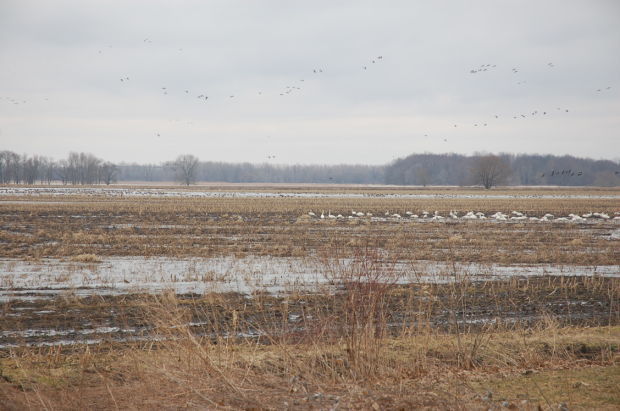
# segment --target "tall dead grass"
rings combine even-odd
[[[607,366],[619,364],[620,280],[596,277],[578,278],[513,279],[481,283],[456,269],[441,283],[400,284],[400,275],[393,257],[378,248],[362,247],[352,256],[336,248],[320,257],[332,283],[316,294],[293,293],[277,297],[258,292],[250,296],[213,294],[193,298],[167,293],[139,301],[143,323],[149,325],[147,334],[133,343],[104,345],[96,355],[90,347],[77,354],[63,355],[62,348],[14,350],[9,363],[18,371],[14,375],[2,368],[2,375],[20,389],[0,392],[16,404],[13,408],[171,408],[354,408],[471,407],[490,406],[461,381],[468,376],[487,374],[518,374],[585,364]],[[608,310],[607,323],[592,329],[571,325],[583,313],[570,304],[574,296],[596,294]],[[530,318],[511,318],[510,312],[526,313],[531,304]]]

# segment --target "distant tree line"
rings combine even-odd
[[[352,165],[285,165],[238,163],[208,162],[199,162],[196,166],[193,180],[203,182],[264,183],[331,183],[354,184],[384,184],[384,166]],[[176,161],[160,164],[119,164],[119,181],[179,181],[183,183],[187,182],[183,171],[178,175],[179,170],[184,170],[185,156],[179,156]]]
[[[5,184],[50,184],[55,181],[65,184],[110,184],[116,181],[118,170],[118,166],[98,158],[91,154],[71,152],[66,159],[56,161],[46,157],[35,155],[31,156],[18,154],[7,150],[0,152],[0,183]]]
[[[182,155],[171,161],[157,164],[114,164],[87,153],[70,153],[66,159],[56,160],[36,155],[22,155],[9,151],[0,151],[0,184],[106,184],[135,181],[165,182],[176,181],[188,185],[198,182],[266,183],[327,183],[350,184],[429,185],[481,185],[488,188],[498,185],[620,186],[620,163],[607,160],[594,160],[570,156],[501,154],[497,155],[477,154],[470,156],[455,154],[413,154],[382,166],[360,165],[284,165],[241,163],[205,162],[192,155]]]
[[[491,185],[503,184],[510,185],[604,186],[620,186],[620,163],[608,160],[594,160],[570,156],[501,154],[497,155],[479,154],[468,156],[457,154],[414,154],[395,161],[385,167],[385,183],[396,185],[487,185],[485,181]],[[494,166],[497,174],[493,181],[489,181],[481,169]]]

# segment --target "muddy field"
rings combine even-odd
[[[612,189],[522,189],[496,190],[334,186],[217,186],[211,187],[0,187],[0,395],[12,409],[33,408],[157,408],[262,408],[339,408],[366,409],[431,407],[458,408],[557,408],[562,404],[611,407],[618,406],[620,295],[620,191]],[[556,370],[585,380],[558,383]]]
[[[510,190],[489,192],[470,190],[347,189],[290,187],[233,191],[228,187],[194,190],[163,188],[11,188],[0,189],[0,300],[3,305],[1,346],[59,344],[155,338],[139,317],[139,300],[171,290],[185,301],[200,302],[205,294],[223,293],[234,312],[239,312],[238,302],[251,307],[254,295],[269,295],[273,305],[290,304],[292,323],[309,320],[299,313],[300,299],[289,301],[290,295],[305,295],[317,301],[340,293],[347,282],[342,273],[352,268],[361,250],[373,250],[386,278],[381,280],[400,286],[400,292],[417,301],[414,284],[437,286],[432,297],[442,302],[427,313],[429,325],[445,328],[449,323],[446,317],[454,307],[444,306],[446,291],[457,284],[468,291],[464,298],[473,303],[455,324],[515,323],[536,321],[546,312],[565,321],[604,324],[617,322],[617,308],[610,305],[609,295],[574,288],[560,295],[547,286],[533,287],[550,293],[533,308],[523,293],[507,298],[482,298],[489,284],[510,280],[554,284],[557,277],[577,278],[577,283],[595,277],[612,289],[620,276],[620,192],[612,190]],[[389,301],[392,327],[411,327],[410,310],[393,298]],[[240,333],[250,335],[268,324],[247,320],[248,327]]]
[[[417,332],[428,327],[447,332],[466,332],[491,326],[496,330],[526,327],[552,317],[558,325],[593,326],[616,324],[620,323],[620,308],[614,298],[618,298],[619,279],[578,277],[567,279],[560,277],[536,277],[531,279],[485,282],[460,282],[456,284],[434,284],[398,285],[391,287],[384,300],[387,329],[396,334]],[[165,338],[149,314],[149,308],[157,304],[158,299],[151,294],[125,294],[81,296],[67,293],[39,299],[16,299],[3,304],[0,325],[0,350],[22,346],[41,347],[60,345],[115,343],[129,343],[139,341],[158,341]],[[252,338],[265,344],[276,338],[294,340],[329,323],[329,328],[322,332],[338,336],[346,325],[340,320],[346,317],[348,284],[344,284],[328,291],[278,296],[263,293],[243,294],[234,293],[214,294],[177,294],[178,305],[191,313],[184,323],[195,335],[208,338]]]

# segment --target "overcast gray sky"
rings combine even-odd
[[[141,0],[70,1],[0,0],[0,149],[63,158],[71,151],[86,151],[110,161],[161,162],[189,152],[204,160],[237,162],[382,164],[414,152],[500,152],[568,154],[585,157],[616,159],[620,158],[620,1],[409,1],[306,1],[274,0],[169,1]]]

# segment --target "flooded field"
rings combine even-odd
[[[65,294],[81,296],[135,294],[155,294],[170,290],[178,294],[235,293],[248,295],[258,292],[277,295],[301,292],[309,293],[330,292],[329,287],[339,283],[338,274],[333,272],[328,261],[312,258],[254,256],[241,258],[228,257],[175,259],[164,257],[106,257],[95,263],[84,263],[55,259],[28,261],[13,259],[0,260],[0,301],[48,299]],[[477,281],[505,280],[514,277],[559,276],[620,277],[620,265],[588,266],[540,264],[536,265],[510,265],[467,263],[450,263],[433,261],[383,262],[393,281],[398,284],[425,283],[448,283],[462,280]],[[351,259],[339,259],[338,263],[344,271],[354,263]]]
[[[617,190],[495,190],[489,192],[467,189],[421,190],[397,188],[324,187],[177,189],[172,187],[52,188],[0,187],[0,372],[11,387],[40,387],[30,381],[97,381],[113,377],[120,387],[128,381],[147,381],[146,388],[163,378],[200,384],[216,378],[211,387],[227,386],[217,375],[233,375],[241,386],[249,374],[262,381],[265,375],[286,375],[287,394],[320,389],[326,377],[334,384],[378,372],[409,376],[409,381],[449,372],[501,372],[585,361],[589,364],[613,365],[620,354],[617,346],[620,318],[620,194]]]
[[[255,256],[239,258],[232,257],[175,259],[164,257],[106,257],[95,263],[84,263],[51,258],[35,261],[5,259],[0,261],[0,302],[3,307],[3,318],[0,322],[0,349],[22,346],[45,346],[155,340],[162,338],[146,319],[143,304],[163,293],[174,293],[186,304],[191,304],[194,317],[185,324],[201,336],[215,336],[218,328],[203,318],[204,310],[212,310],[206,295],[222,295],[231,311],[245,311],[249,318],[231,336],[229,319],[224,318],[220,327],[228,337],[259,337],[274,327],[270,322],[282,320],[280,310],[285,301],[287,306],[286,329],[279,333],[310,326],[314,318],[304,314],[304,307],[318,300],[327,300],[335,311],[341,310],[336,298],[347,290],[352,272],[358,272],[362,262],[356,258],[333,261],[310,258]],[[605,324],[618,319],[608,295],[599,294],[581,283],[593,279],[601,284],[620,280],[620,266],[509,265],[426,261],[375,261],[373,270],[384,281],[401,290],[390,298],[390,328],[400,329],[413,326],[420,311],[403,305],[404,294],[419,302],[424,301],[432,294],[419,295],[419,287],[433,287],[432,299],[436,301],[424,318],[436,328],[450,328],[450,311],[455,309],[448,295],[455,285],[464,288],[470,303],[457,322],[462,326],[478,326],[498,322],[509,325],[539,321],[546,315],[554,315],[556,319],[573,324]],[[527,283],[530,288],[538,284],[549,293],[543,301],[535,302],[532,296],[522,292],[505,299],[498,310],[498,301],[485,301],[484,293],[489,284],[504,284],[508,280]],[[264,309],[253,311],[257,295],[275,310],[265,317]],[[552,295],[563,286],[564,277],[575,283],[566,292]],[[367,277],[359,277],[362,282],[375,281]]]

